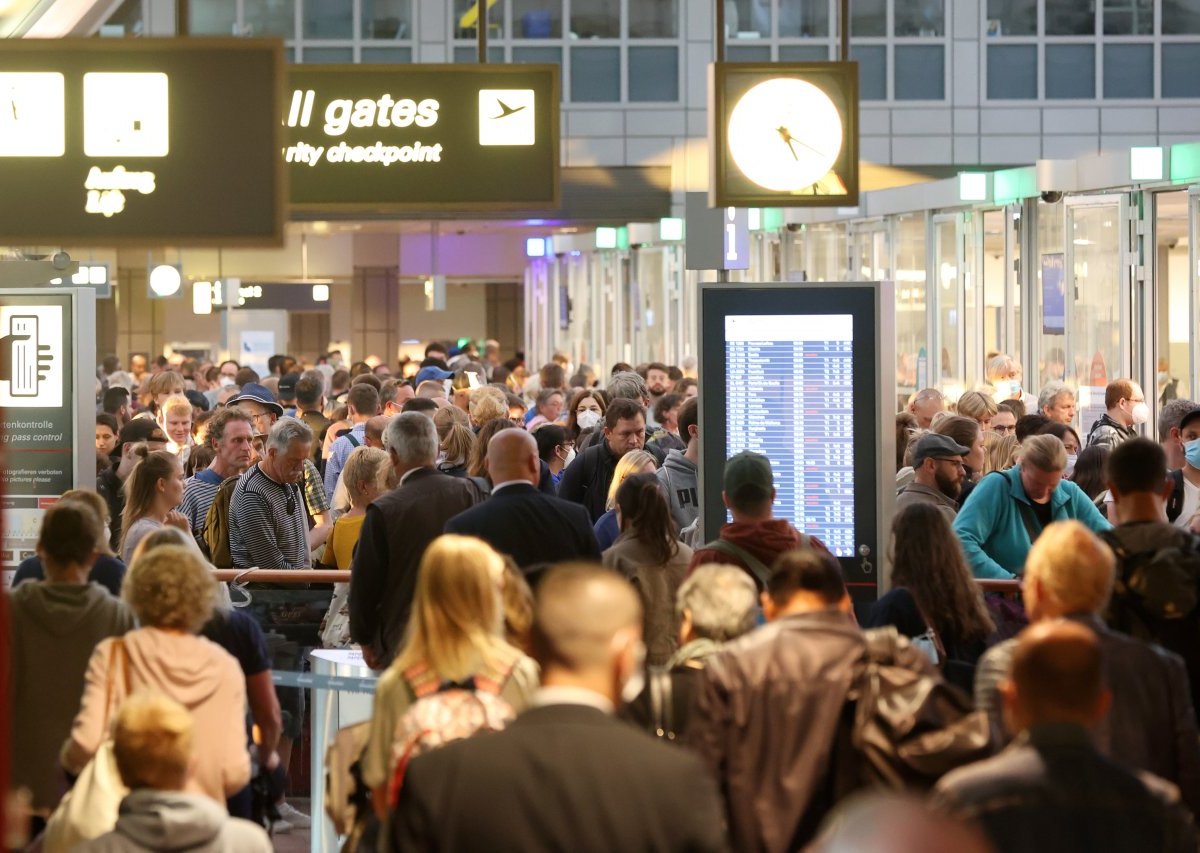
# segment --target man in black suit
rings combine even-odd
[[[397,487],[368,506],[352,565],[349,609],[352,640],[361,645],[368,664],[379,669],[389,664],[399,649],[412,604],[420,561],[428,544],[440,535],[447,520],[482,500],[482,494],[470,480],[448,476],[436,470],[438,440],[433,421],[421,413],[407,412],[390,419],[383,439],[399,483]]]
[[[539,492],[537,487],[540,477],[540,462],[535,438],[523,429],[508,429],[497,432],[488,443],[486,462],[490,479],[494,484],[490,499],[450,519],[445,525],[445,532],[480,537],[501,553],[511,556],[525,573],[558,562],[573,560],[600,560],[600,553],[587,510],[578,504]]]
[[[504,731],[454,742],[414,758],[407,769],[393,821],[393,851],[603,851],[713,851],[726,849],[717,790],[694,754],[663,743],[613,717],[622,696],[640,692],[643,654],[641,606],[633,588],[615,572],[587,565],[567,565],[550,570],[538,588],[532,637],[533,655],[541,666],[542,685],[531,706]]]

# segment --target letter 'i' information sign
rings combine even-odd
[[[475,210],[558,207],[559,199],[559,87],[557,66],[401,65],[393,66],[304,66],[291,69],[282,117],[287,139],[282,155],[290,174],[292,207],[302,210]]]

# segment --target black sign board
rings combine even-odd
[[[292,209],[315,211],[480,210],[558,207],[559,201],[559,79],[557,66],[434,65],[292,67],[282,115],[288,138],[282,156],[290,169]]]
[[[279,120],[283,75],[282,43],[276,40],[192,39],[78,39],[0,40],[0,241],[20,244],[129,245],[282,245],[286,174],[278,157],[283,138]]]

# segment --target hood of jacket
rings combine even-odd
[[[153,684],[170,685],[170,695],[189,709],[207,701],[220,687],[227,670],[213,664],[224,652],[220,647],[203,637],[151,628],[142,628],[125,634],[124,643],[134,684],[149,682]]]
[[[208,797],[200,795],[144,789],[132,792],[121,801],[115,831],[154,851],[178,851],[194,849],[211,843],[221,831],[223,825],[228,818],[224,809]]]
[[[695,463],[686,458],[682,450],[673,449],[669,451],[662,466],[684,478],[691,478],[694,482],[697,477],[698,467]]]
[[[774,518],[768,520],[753,522],[731,522],[721,529],[720,538],[746,550],[768,566],[772,565],[776,557],[783,552],[793,550],[801,545],[801,535],[787,519]]]
[[[53,584],[46,582],[27,582],[19,585],[13,592],[14,600],[20,600],[25,613],[50,635],[64,636],[74,633],[80,624],[90,620],[100,609],[112,607],[114,600],[110,593],[98,583],[76,584]]]

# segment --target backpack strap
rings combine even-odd
[[[770,578],[770,569],[760,560],[743,548],[727,540],[719,538],[701,547],[701,550],[715,550],[742,562],[749,571],[756,577],[760,586],[765,588]]]
[[[1166,514],[1169,522],[1174,523],[1182,513],[1185,496],[1185,487],[1183,469],[1177,469],[1170,472],[1168,476],[1173,485],[1172,491],[1166,505]]]
[[[345,434],[345,436],[349,442],[354,448],[358,448],[361,444],[358,438],[351,432]]]
[[[648,686],[650,695],[653,732],[657,737],[672,741],[676,739],[673,717],[673,686],[669,670],[654,668],[647,671],[649,681]]]
[[[1042,532],[1042,528],[1035,517],[1032,508],[1024,502],[1013,498],[1018,507],[1018,511],[1026,531],[1031,543],[1035,542]]]

